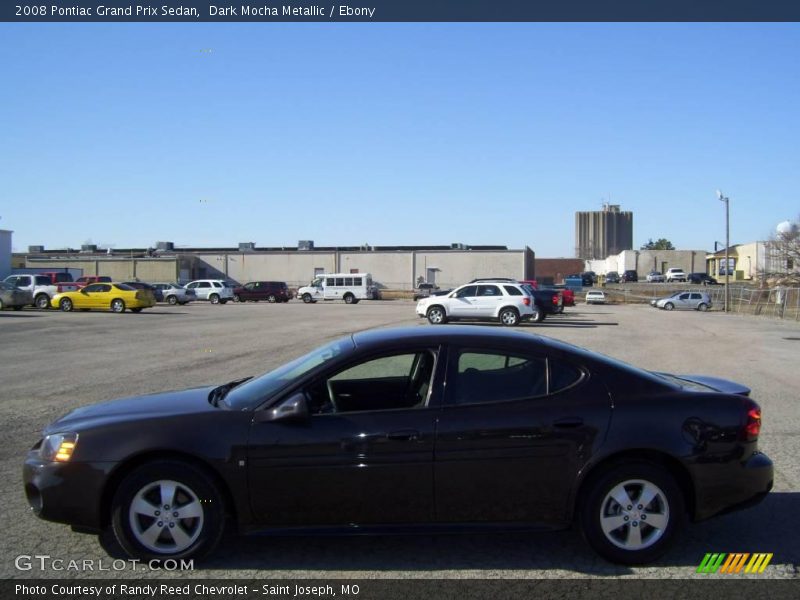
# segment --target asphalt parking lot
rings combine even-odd
[[[634,568],[611,565],[594,556],[577,531],[530,534],[324,538],[244,538],[229,533],[216,554],[196,570],[170,576],[258,578],[575,578],[601,576],[657,578],[691,578],[706,552],[773,552],[772,565],[758,577],[797,578],[800,559],[800,538],[796,533],[800,502],[800,361],[800,323],[712,313],[658,311],[647,306],[587,306],[582,304],[542,323],[521,325],[523,330],[559,338],[647,368],[684,373],[701,373],[734,379],[751,387],[764,412],[760,446],[776,463],[774,492],[758,507],[686,527],[671,552],[657,564]],[[45,424],[75,407],[121,396],[217,383],[264,372],[335,337],[367,328],[406,325],[432,327],[415,316],[411,301],[303,304],[295,301],[288,304],[162,305],[139,314],[69,313],[29,310],[0,312],[0,407],[6,442],[0,446],[0,475],[2,479],[0,522],[0,577],[145,577],[161,575],[148,570],[95,573],[83,571],[19,570],[14,564],[17,556],[43,554],[66,560],[110,560],[96,537],[74,533],[66,526],[47,523],[29,514],[21,483],[21,461]]]

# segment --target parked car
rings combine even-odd
[[[155,300],[151,292],[147,290],[138,290],[122,283],[92,283],[76,291],[60,293],[53,297],[51,304],[55,308],[67,312],[77,309],[81,310],[98,309],[108,309],[119,314],[129,309],[135,313],[141,312],[144,308],[155,306]]]
[[[673,294],[667,297],[651,300],[650,304],[655,307],[670,311],[674,309],[690,309],[702,311],[706,311],[713,306],[708,294],[699,292],[681,291]]]
[[[625,270],[621,277],[621,282],[638,282],[638,274],[636,270]]]
[[[686,274],[682,268],[669,268],[665,274],[666,282],[686,282],[687,278]]]
[[[127,282],[123,282],[124,284],[136,289],[149,291],[153,296],[155,302],[163,302],[163,295],[160,289],[157,288],[153,285],[144,282],[134,281],[129,281]]]
[[[497,320],[504,325],[513,326],[522,321],[535,318],[540,320],[544,318],[544,312],[537,306],[530,287],[523,284],[504,282],[469,284],[462,285],[446,296],[437,296],[420,299],[416,307],[416,312],[419,317],[428,319],[430,323],[436,325],[443,324],[451,320],[463,319],[482,320]]]
[[[661,273],[657,271],[651,271],[646,277],[646,281],[650,283],[662,283],[666,281],[665,276]]]
[[[254,281],[234,288],[234,301],[238,302],[255,301],[265,300],[270,303],[283,302],[289,302],[291,295],[288,288],[286,282],[272,281]]]
[[[589,545],[606,560],[627,564],[647,563],[663,556],[686,523],[759,503],[773,487],[774,465],[758,446],[762,412],[746,386],[719,378],[652,373],[556,340],[498,328],[459,326],[444,330],[418,327],[364,331],[336,340],[259,377],[84,406],[49,424],[25,457],[22,482],[31,513],[43,519],[71,525],[75,532],[107,533],[126,554],[139,560],[198,559],[213,552],[228,522],[242,533],[270,532],[367,534],[393,531],[477,531],[525,527],[581,528]]]
[[[423,298],[426,298],[430,296],[435,295],[435,292],[438,292],[440,288],[432,283],[420,283],[417,287],[417,292],[413,296],[413,300],[417,301]]]
[[[109,276],[101,276],[96,275],[92,276],[84,276],[78,277],[75,281],[75,283],[82,287],[92,283],[97,283],[101,282],[106,283],[112,282],[112,278]]]
[[[0,310],[7,308],[12,308],[15,310],[21,310],[24,306],[33,304],[33,294],[29,291],[20,289],[6,282],[0,282]]]
[[[711,285],[718,285],[718,281],[714,278],[705,273],[689,273],[687,277],[688,283],[696,284]]]
[[[486,277],[482,278],[477,278],[470,281],[469,283],[497,282],[516,283],[521,283],[516,279],[512,278],[498,277]]]
[[[32,304],[38,308],[42,309],[46,309],[50,307],[52,298],[56,295],[63,292],[78,290],[81,286],[74,282],[63,282],[53,283],[51,277],[47,274],[20,274],[7,276],[4,281],[10,285],[17,288],[31,293],[32,300]]]
[[[616,272],[610,272],[605,275],[605,282],[615,284],[620,283],[620,275]]]
[[[185,289],[194,291],[197,300],[206,300],[214,304],[224,304],[234,299],[233,289],[225,282],[221,280],[205,279],[200,280],[196,280],[186,284]]]
[[[154,283],[153,286],[160,291],[162,297],[162,301],[165,301],[171,305],[175,305],[177,304],[184,305],[192,301],[196,300],[196,295],[193,289],[189,290],[176,283]]]
[[[600,291],[588,291],[586,294],[585,300],[587,304],[605,304],[607,300],[606,292]]]

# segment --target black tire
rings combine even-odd
[[[353,294],[348,293],[344,295],[343,299],[346,304],[353,304],[355,299],[355,298]]]
[[[42,309],[46,309],[50,308],[50,298],[45,294],[40,294],[34,299],[34,304],[37,308]]]
[[[520,319],[519,314],[515,308],[510,307],[506,307],[500,310],[498,317],[501,324],[505,326],[515,326],[519,323]]]
[[[267,297],[267,301],[270,303],[274,303],[278,300],[277,299],[274,295],[270,295]]]
[[[220,297],[218,294],[214,293],[209,296],[209,300],[211,304],[219,304],[220,302]]]
[[[666,469],[654,464],[639,461],[618,464],[609,468],[587,482],[586,492],[581,500],[579,517],[583,534],[593,549],[606,560],[616,563],[633,565],[652,562],[664,554],[668,549],[676,532],[685,520],[685,504],[683,494],[675,479]],[[636,504],[644,493],[651,499],[641,504]],[[616,500],[621,497],[628,501],[621,503]]]
[[[178,300],[176,296],[175,295],[171,295],[167,297],[167,300],[168,304],[173,305],[174,305],[178,304]]]
[[[134,308],[130,309],[132,313],[140,313],[142,310],[142,308]]]
[[[123,479],[112,501],[111,520],[113,534],[126,553],[132,557],[147,561],[157,559],[201,558],[209,554],[218,543],[223,533],[225,512],[223,498],[210,476],[192,464],[168,460],[158,460],[138,467]],[[162,505],[161,491],[170,489],[174,482],[174,492],[172,500]],[[138,497],[137,505],[148,507],[148,513],[134,512],[132,505]],[[159,530],[158,523],[162,524],[157,537],[144,535],[149,529]],[[181,532],[182,536],[179,542],[173,535],[172,531]],[[181,517],[182,510],[187,514],[197,515]],[[150,515],[148,504],[152,507],[154,515]],[[165,483],[163,489],[159,482]]]
[[[674,308],[674,304],[670,302],[668,302],[664,305],[664,309],[668,311],[672,311]]]
[[[434,305],[427,310],[426,315],[427,319],[432,325],[436,325],[443,324],[447,323],[447,317],[445,309],[441,306],[437,305]]]
[[[542,310],[539,306],[533,305],[533,314],[530,320],[536,323],[540,323],[544,320],[545,316],[544,312]]]
[[[303,302],[308,304],[312,302],[312,298],[310,294],[306,293],[302,295],[302,298]]]
[[[60,310],[64,312],[71,312],[73,309],[73,301],[68,298],[61,298],[59,305]]]
[[[126,309],[125,302],[121,299],[118,298],[111,301],[110,306],[111,311],[115,313],[124,313]]]
[[[704,312],[708,310],[708,305],[705,303],[700,303],[697,308],[699,311]]]

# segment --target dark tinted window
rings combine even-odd
[[[547,365],[544,359],[511,355],[502,353],[478,351],[462,351],[458,357],[456,377],[452,401],[457,404],[468,404],[504,401],[527,398],[544,395],[547,390]]]
[[[359,287],[363,285],[362,282],[362,278],[360,277],[356,277],[358,278],[354,278],[354,286],[359,286]]]
[[[467,286],[458,291],[456,295],[457,298],[472,297],[477,296],[477,286]]]
[[[503,286],[507,293],[512,296],[519,296],[523,295],[522,291],[518,288],[514,286]]]
[[[336,278],[335,281],[335,285],[338,286],[344,286],[344,279],[342,278]]]
[[[551,359],[549,362],[550,370],[550,380],[549,393],[555,393],[572,385],[578,381],[582,376],[581,371],[575,367],[567,363],[560,361]]]
[[[498,296],[502,295],[498,286],[494,285],[482,285],[478,287],[478,296]]]

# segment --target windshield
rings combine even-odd
[[[257,378],[251,380],[233,389],[224,399],[225,404],[236,410],[243,410],[254,409],[267,398],[294,380],[303,376],[318,367],[338,357],[344,353],[352,351],[355,346],[352,339],[348,337],[333,342],[317,349]]]

